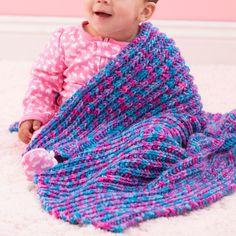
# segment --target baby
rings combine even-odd
[[[58,110],[58,108],[92,77],[97,73],[130,42],[136,37],[139,32],[139,28],[141,23],[151,18],[155,10],[156,4],[158,0],[124,0],[120,1],[114,0],[84,0],[85,14],[87,20],[79,26],[58,29],[51,37],[45,49],[36,62],[32,70],[32,78],[27,92],[23,102],[24,109],[24,113],[20,120],[19,131],[18,136],[21,141],[27,144],[36,136],[38,132],[54,115]],[[31,180],[36,173],[40,173],[43,170],[54,166],[58,161],[54,155],[40,148],[34,149],[24,154],[22,161],[27,178]]]

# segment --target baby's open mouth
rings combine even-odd
[[[112,16],[112,15],[108,13],[102,12],[97,11],[97,12],[94,13],[98,16],[104,17],[108,17]]]

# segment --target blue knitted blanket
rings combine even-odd
[[[122,50],[118,56],[110,61],[107,65],[72,96],[60,109],[53,119],[45,126],[37,137],[28,145],[28,150],[39,147],[54,151],[62,162],[39,175],[35,176],[34,181],[37,186],[41,202],[45,210],[56,217],[74,224],[92,224],[100,228],[115,232],[121,232],[128,227],[148,219],[164,216],[172,216],[186,213],[192,210],[204,207],[230,193],[235,190],[236,130],[236,110],[223,114],[212,114],[203,110],[201,99],[188,68],[173,40],[162,33],[150,23],[143,23],[138,36]]]

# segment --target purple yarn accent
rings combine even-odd
[[[76,92],[60,109],[54,118],[43,128],[41,132],[28,146],[28,150],[39,147],[52,150],[65,161],[35,177],[34,181],[37,185],[41,203],[46,211],[57,217],[74,224],[92,224],[100,228],[115,232],[121,232],[126,228],[148,219],[164,216],[173,216],[186,213],[192,210],[202,208],[231,193],[236,189],[235,184],[236,110],[223,114],[214,114],[203,111],[201,100],[188,68],[174,42],[149,23],[144,23],[139,34],[116,58],[111,61],[83,87]]]
[[[12,133],[14,132],[18,132],[18,130],[19,122],[15,122],[13,123],[9,126],[8,131]]]

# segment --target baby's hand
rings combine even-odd
[[[20,140],[26,144],[28,144],[30,141],[34,132],[35,131],[39,129],[42,125],[42,122],[38,120],[27,120],[22,122],[19,128],[18,136]]]

